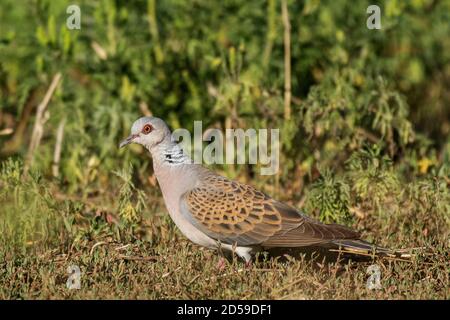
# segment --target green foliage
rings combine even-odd
[[[52,271],[65,272],[58,261],[76,260],[90,269],[93,286],[104,281],[97,291],[101,297],[111,297],[111,285],[103,273],[114,272],[117,293],[124,297],[206,297],[279,298],[308,291],[309,297],[400,298],[448,297],[448,268],[440,257],[447,250],[450,221],[449,171],[450,165],[450,1],[423,0],[408,1],[380,0],[382,30],[366,29],[367,7],[372,1],[345,1],[317,0],[287,1],[291,27],[291,120],[284,119],[285,53],[280,1],[204,0],[78,1],[81,11],[81,30],[69,30],[66,26],[68,0],[1,0],[0,11],[0,297],[35,297],[34,283],[42,284],[38,297],[72,297],[66,291],[56,291]],[[307,286],[297,285],[299,265],[288,266],[280,273],[250,275],[246,273],[238,280],[223,279],[229,288],[225,293],[222,285],[199,286],[194,277],[210,278],[216,272],[210,255],[186,245],[167,215],[145,150],[135,145],[120,151],[117,143],[128,134],[133,120],[149,112],[166,120],[172,128],[184,127],[192,131],[194,120],[203,120],[203,128],[279,128],[281,142],[280,171],[276,176],[260,177],[248,166],[216,166],[227,175],[251,183],[282,200],[305,204],[305,211],[324,221],[344,223],[365,231],[364,236],[386,246],[432,246],[439,254],[433,268],[389,266],[387,277],[391,286],[377,296],[353,288],[365,273],[348,271],[343,279],[326,273],[311,273]],[[23,164],[29,145],[36,110],[57,71],[62,73],[62,80],[49,102],[43,134],[28,175],[23,175]],[[173,259],[153,264],[126,261],[134,268],[125,268],[121,250],[102,248],[105,244],[168,256],[175,251]],[[65,122],[58,178],[52,175],[58,125]],[[187,262],[182,276],[168,277],[166,267],[177,268]],[[17,274],[30,274],[33,280],[14,278]],[[129,282],[146,283],[146,290]],[[127,250],[127,258],[139,253]],[[120,291],[129,286],[137,291]]]
[[[141,219],[142,211],[146,208],[145,195],[143,191],[136,188],[131,179],[133,169],[131,165],[130,165],[127,170],[117,171],[113,172],[123,181],[119,194],[119,203],[118,212],[120,217],[127,223],[136,223]],[[132,201],[133,197],[136,197],[136,201]]]
[[[308,202],[306,205],[306,209],[310,212],[319,211],[320,220],[329,223],[337,222],[342,224],[348,223],[351,217],[349,212],[350,192],[350,186],[343,180],[345,179],[335,177],[330,170],[325,170],[321,173],[321,177],[311,186],[311,190],[308,196]]]
[[[380,148],[375,145],[370,148],[364,149],[353,154],[348,161],[349,175],[352,187],[358,197],[363,201],[371,201],[375,206],[379,206],[380,204],[388,195],[399,191],[400,184],[392,166],[392,161],[386,156],[382,156],[380,153]]]
[[[55,238],[60,232],[61,220],[58,213],[55,200],[48,188],[47,183],[43,182],[41,175],[37,172],[32,172],[26,177],[22,176],[23,168],[20,162],[10,159],[2,163],[0,177],[0,200],[2,204],[2,216],[0,224],[0,242],[3,247],[13,251],[18,250],[23,250],[31,246],[47,245],[53,242]]]

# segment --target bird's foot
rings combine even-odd
[[[226,266],[226,262],[224,257],[220,257],[218,262],[216,266],[217,270],[221,272],[225,269]]]

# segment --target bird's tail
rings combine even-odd
[[[332,251],[348,254],[371,257],[384,257],[398,259],[408,261],[412,258],[413,254],[412,249],[406,249],[394,250],[382,247],[375,245],[363,240],[335,240],[331,243],[336,247],[329,250]]]

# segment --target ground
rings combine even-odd
[[[158,190],[147,191],[148,206],[139,224],[118,227],[117,217],[83,203],[97,203],[111,200],[94,197],[82,200],[66,199],[55,190],[52,194],[54,214],[74,218],[61,224],[47,221],[47,227],[58,229],[51,232],[47,231],[20,247],[13,248],[11,242],[0,247],[0,299],[7,299],[332,299],[449,299],[449,278],[448,249],[444,240],[436,240],[431,248],[432,254],[427,257],[419,255],[410,262],[383,260],[377,259],[365,262],[337,261],[323,262],[319,259],[308,259],[304,257],[269,257],[262,254],[249,268],[237,258],[223,260],[218,252],[198,247],[187,240],[177,229],[168,216]],[[405,229],[385,236],[386,228],[373,220],[367,218],[359,220],[356,226],[366,237],[374,233],[381,245],[392,247],[397,247],[407,243]],[[367,282],[369,278],[368,267],[374,263],[380,267],[380,289],[367,289]],[[68,268],[76,264],[80,269],[80,289],[67,289]],[[417,238],[418,245],[425,245],[424,236]],[[42,204],[37,203],[36,208],[41,208]]]

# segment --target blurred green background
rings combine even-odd
[[[450,0],[388,0],[384,1],[320,0],[213,1],[209,0],[71,1],[35,0],[1,0],[0,5],[0,298],[219,298],[284,298],[283,289],[310,298],[449,298],[448,251],[450,228]],[[301,274],[294,261],[284,267],[273,260],[274,271],[235,273],[228,280],[194,281],[198,279],[216,279],[218,254],[191,246],[177,230],[167,214],[151,168],[151,159],[140,145],[118,150],[118,144],[128,133],[135,119],[150,114],[163,118],[174,128],[184,127],[192,131],[194,120],[203,120],[203,128],[279,128],[281,141],[280,172],[272,176],[260,176],[258,166],[242,165],[214,166],[219,173],[248,183],[322,221],[343,223],[361,232],[363,238],[389,248],[425,247],[434,253],[430,263],[390,264],[382,270],[386,289],[370,293],[364,287],[366,272],[364,265],[333,277],[329,271],[317,272],[311,267]],[[67,263],[78,264],[87,275],[81,291],[66,291]],[[368,30],[366,8],[374,3],[380,6],[382,30]],[[78,4],[81,10],[81,30],[69,30],[66,25],[68,5]],[[56,75],[61,78],[41,118],[38,109]],[[41,141],[34,129],[37,118],[43,121]],[[291,100],[285,96],[285,86],[291,86]]]
[[[37,149],[32,166],[50,178],[58,124],[65,122],[58,182],[67,192],[84,194],[109,185],[112,171],[131,161],[138,172],[138,184],[146,184],[150,161],[137,146],[125,151],[117,148],[118,141],[128,134],[131,125],[136,118],[150,113],[166,120],[172,128],[184,127],[192,130],[194,120],[203,120],[203,127],[281,128],[282,149],[280,173],[274,177],[259,177],[256,181],[266,184],[267,191],[278,194],[280,183],[289,191],[282,194],[300,199],[304,192],[303,186],[317,181],[323,185],[329,178],[332,189],[343,196],[330,197],[346,208],[348,187],[361,196],[373,197],[362,192],[381,177],[382,162],[391,170],[395,165],[395,180],[403,183],[428,174],[448,178],[450,117],[450,1],[441,0],[383,1],[287,1],[290,30],[292,99],[289,105],[291,117],[286,117],[284,106],[285,66],[284,27],[281,1],[208,1],[204,0],[132,1],[80,1],[81,30],[70,30],[66,27],[67,7],[74,1],[46,1],[2,0],[0,15],[0,158],[23,159],[28,149],[37,106],[42,99],[54,75],[60,72],[63,79],[49,103],[43,138]],[[381,31],[366,28],[367,8],[371,3],[381,6]],[[231,177],[252,177],[259,172],[250,166],[227,166],[220,168]],[[358,191],[359,170],[368,174],[369,166],[374,166],[373,173]],[[351,176],[342,189],[333,175],[346,173]]]

